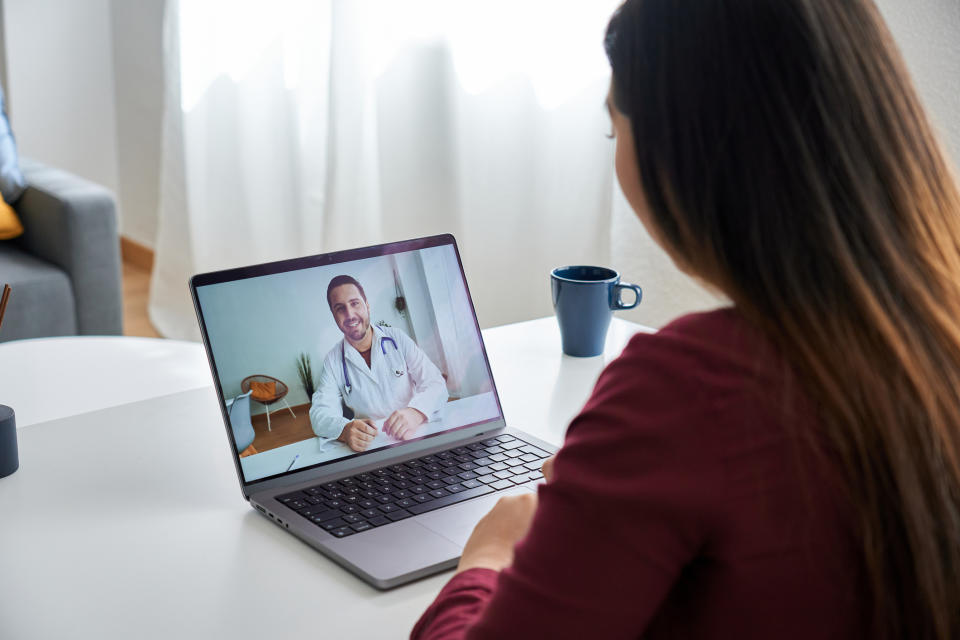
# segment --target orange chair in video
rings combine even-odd
[[[243,379],[241,383],[241,389],[244,393],[251,392],[251,399],[264,405],[267,410],[268,431],[271,431],[270,418],[271,411],[268,405],[282,401],[293,417],[297,418],[285,397],[289,390],[286,384],[280,380],[266,375],[252,375]]]

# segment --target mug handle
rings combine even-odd
[[[642,289],[638,285],[626,283],[619,283],[614,286],[614,294],[611,307],[614,310],[627,310],[635,308],[642,301]],[[629,305],[624,303],[622,299],[622,293],[624,289],[633,291],[635,295],[635,300]]]

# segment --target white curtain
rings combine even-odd
[[[647,298],[631,319],[658,322],[710,299],[665,261],[615,195],[608,121],[603,104],[610,76],[602,49],[603,29],[617,1],[393,0],[193,0],[169,3],[166,25],[167,86],[161,207],[149,314],[159,331],[169,337],[195,339],[199,336],[186,282],[194,273],[444,232],[456,234],[481,324],[488,326],[551,314],[548,273],[553,266],[578,263],[610,264],[647,289]],[[652,294],[660,303],[657,314],[643,315]],[[645,279],[655,266],[661,295]]]

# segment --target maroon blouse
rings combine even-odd
[[[468,570],[452,578],[413,629],[412,639],[495,638],[844,638],[864,636],[859,566],[850,534],[852,519],[840,496],[834,467],[813,449],[819,425],[813,409],[776,352],[733,308],[683,317],[655,334],[638,334],[602,374],[589,401],[570,426],[550,483],[539,486],[539,504],[529,533],[517,546],[513,565],[500,573],[485,569]]]

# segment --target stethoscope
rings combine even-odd
[[[341,343],[341,353],[342,367],[345,384],[345,390],[348,395],[352,392],[352,386],[350,382],[345,359],[345,349],[344,340]],[[395,351],[399,353],[398,347],[394,339],[387,336],[385,336],[380,338],[380,343],[382,354],[386,357],[386,352],[385,343],[388,342],[392,344]],[[394,373],[396,377],[400,377],[404,375],[404,371],[401,369],[395,369]]]

